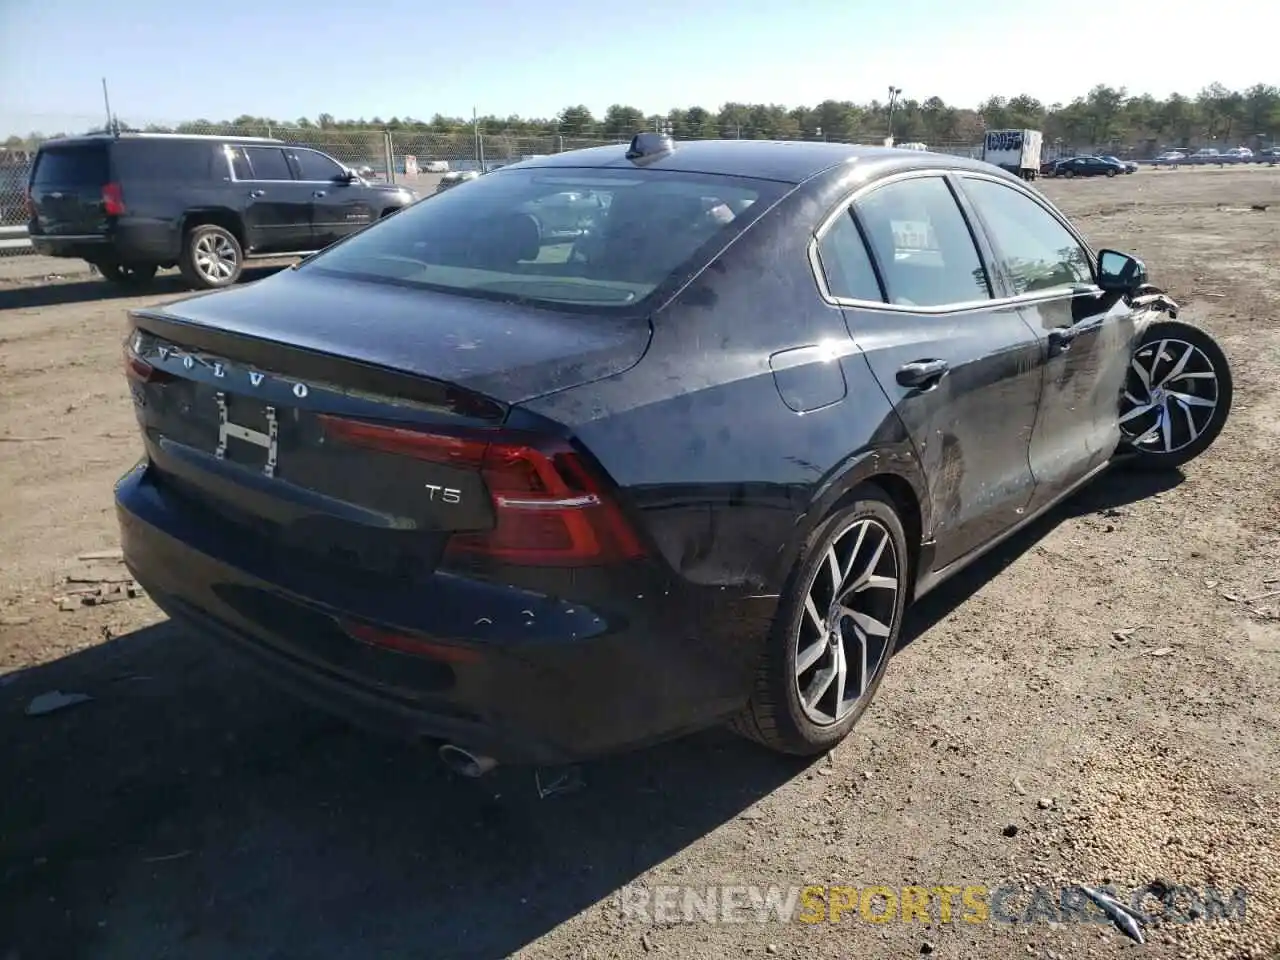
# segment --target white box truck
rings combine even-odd
[[[983,145],[983,160],[1027,180],[1034,180],[1040,172],[1043,135],[1041,131],[1026,129],[994,130],[986,132]]]

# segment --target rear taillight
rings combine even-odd
[[[35,201],[28,186],[24,191],[24,200],[29,219],[35,219],[37,216],[37,211]]]
[[[170,381],[174,379],[173,375],[154,367],[141,358],[132,348],[131,342],[127,342],[124,349],[124,368],[127,377],[141,383],[157,383]]]
[[[119,216],[125,214],[125,207],[120,183],[112,182],[103,185],[101,194],[104,211],[108,216]]]
[[[607,486],[571,445],[556,439],[495,439],[430,434],[415,430],[321,416],[327,434],[343,443],[480,472],[492,498],[496,521],[491,531],[452,534],[446,552],[452,555],[488,557],[512,564],[556,566],[602,565],[637,558],[645,551]]]

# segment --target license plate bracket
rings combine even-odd
[[[274,477],[278,459],[278,419],[275,405],[265,405],[264,410],[266,425],[266,431],[256,430],[230,420],[228,398],[224,392],[219,391],[214,394],[218,410],[218,443],[214,453],[215,457],[220,460],[226,460],[230,440],[235,439],[261,448],[266,451],[266,460],[261,469],[266,476]]]

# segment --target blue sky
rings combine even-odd
[[[132,124],[254,114],[286,119],[328,112],[340,117],[469,115],[473,104],[483,113],[547,116],[581,101],[599,114],[613,101],[636,106],[648,113],[697,104],[713,109],[728,100],[798,105],[830,98],[862,101],[884,96],[891,82],[920,100],[934,93],[953,103],[971,106],[992,93],[1029,93],[1047,102],[1071,100],[1098,81],[1163,96],[1176,89],[1189,94],[1216,80],[1236,89],[1258,82],[1280,82],[1280,61],[1259,0],[1114,0],[1099,7],[1004,0],[735,0],[376,0],[297,0],[209,4],[178,0],[0,0],[0,133],[82,128],[102,120],[101,76],[108,76],[114,112]]]

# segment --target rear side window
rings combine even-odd
[[[32,182],[37,185],[86,185],[99,186],[111,180],[106,145],[93,145],[47,148],[40,150],[37,158]]]
[[[865,230],[885,284],[889,302],[903,306],[942,307],[992,298],[986,272],[963,214],[946,182],[939,176],[908,178],[879,187],[855,202],[856,213]]]
[[[252,178],[256,180],[285,181],[292,180],[293,176],[283,149],[274,147],[246,147],[245,151],[252,169]]]
[[[168,140],[121,140],[114,145],[116,170],[120,178],[129,180],[162,181],[180,181],[209,180],[213,173],[213,161],[218,146],[212,142]]]
[[[702,267],[789,188],[784,183],[663,171],[551,168],[529,168],[490,174],[410,207],[312,258],[301,268],[389,281],[464,295],[497,297],[584,311],[632,309],[666,281]]]
[[[867,248],[850,212],[846,210],[830,227],[819,242],[819,255],[830,295],[837,298],[876,302],[883,301],[883,296]]]

